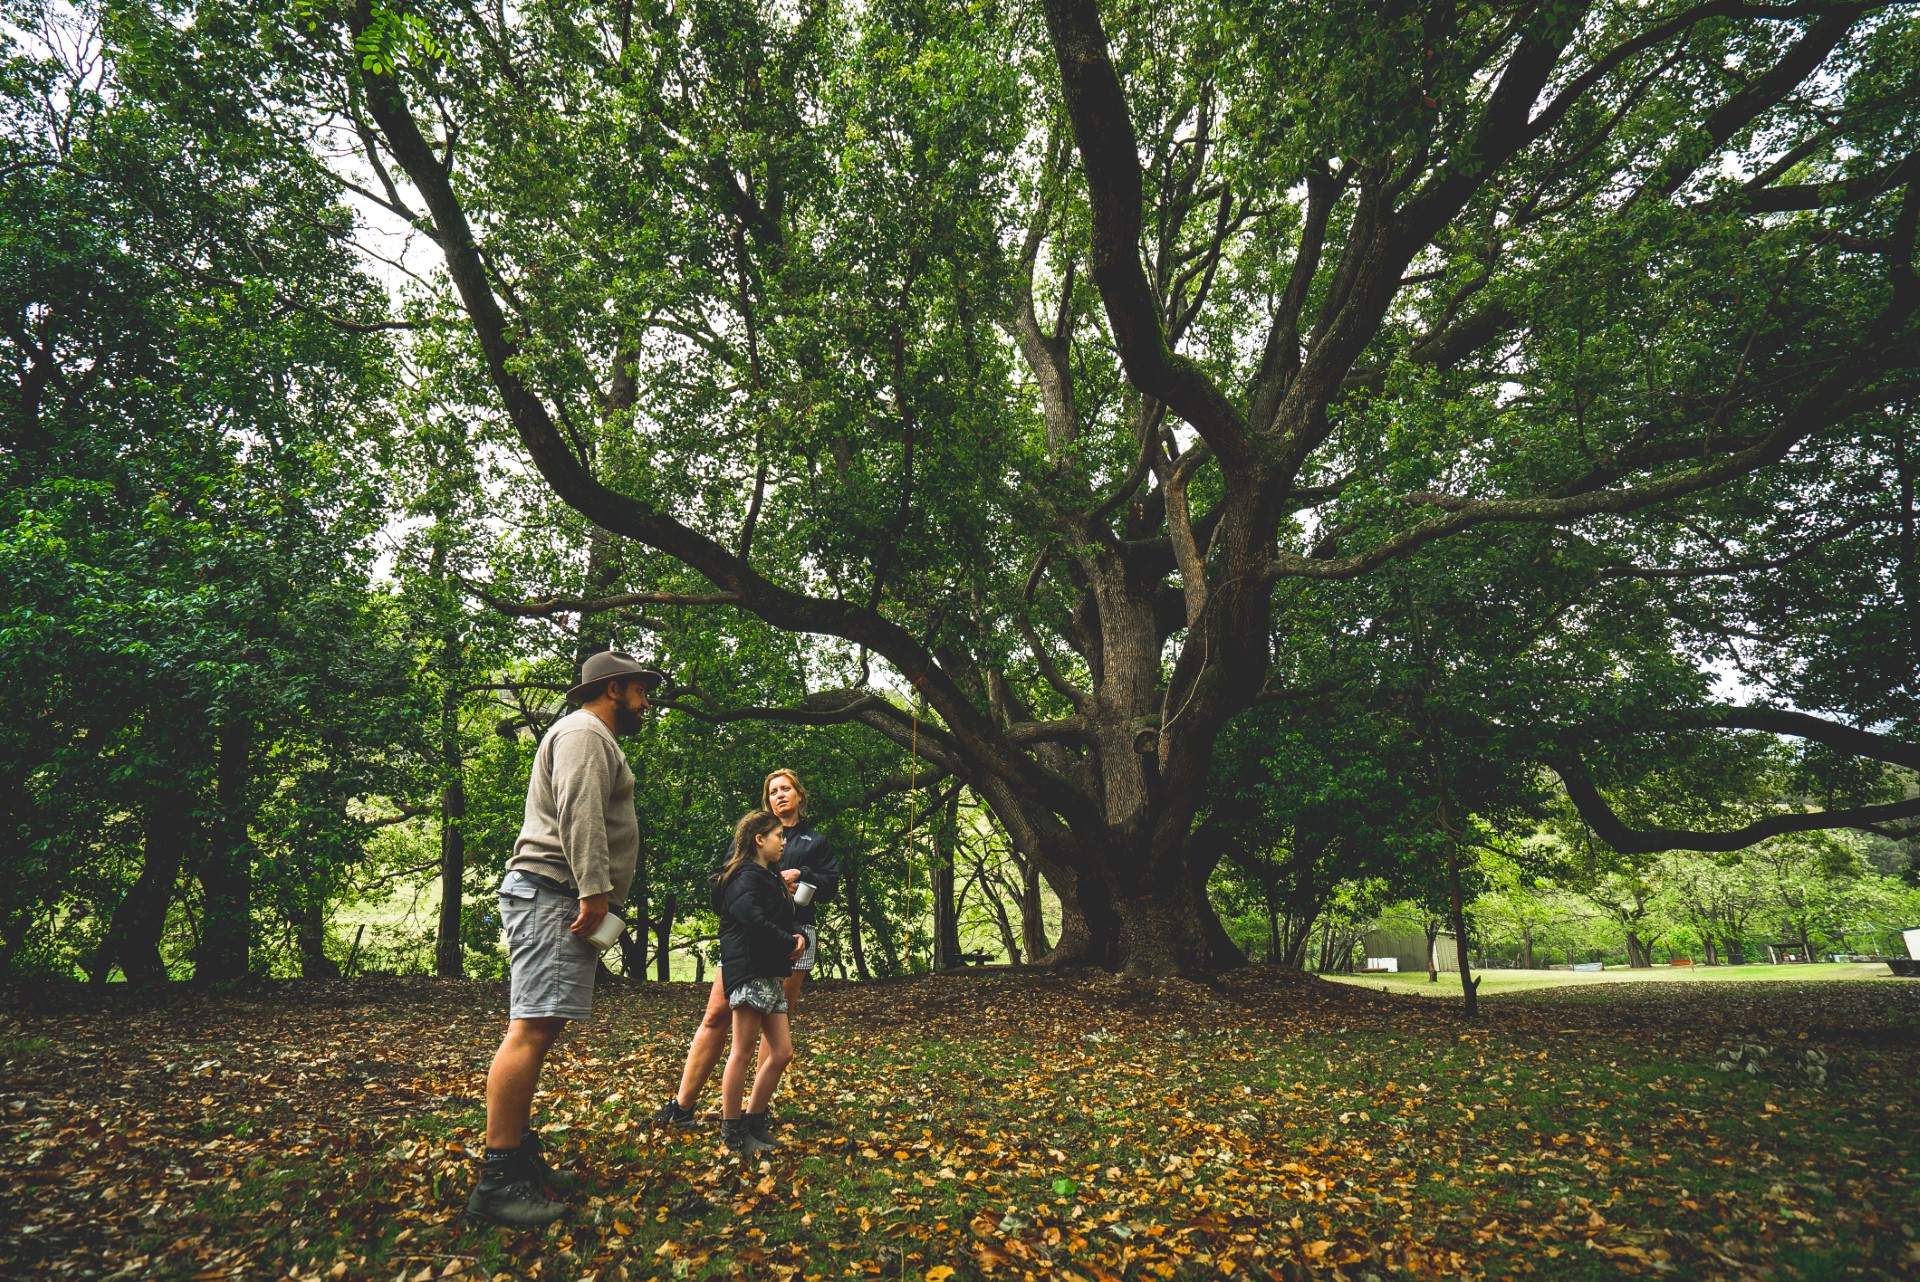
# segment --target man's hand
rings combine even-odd
[[[569,925],[569,930],[577,936],[584,938],[593,932],[607,915],[609,907],[609,897],[606,892],[592,896],[582,897],[579,901],[579,912],[577,918]]]
[[[805,951],[807,942],[804,934],[794,934],[794,946],[789,955],[789,961],[797,961]]]
[[[799,869],[785,869],[780,871],[780,875],[790,890],[801,878],[803,872]]]

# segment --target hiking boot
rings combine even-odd
[[[769,1113],[764,1111],[759,1113],[745,1114],[744,1119],[748,1124],[749,1135],[759,1151],[772,1151],[783,1147],[771,1134]]]
[[[522,1134],[521,1149],[523,1160],[531,1174],[550,1192],[564,1197],[579,1191],[581,1183],[580,1177],[576,1172],[556,1169],[549,1164],[545,1156],[542,1142],[537,1132],[529,1129]]]
[[[748,1121],[745,1117],[722,1120],[721,1129],[722,1142],[729,1151],[743,1155],[750,1156],[761,1151],[750,1130]]]
[[[467,1205],[465,1216],[468,1223],[496,1225],[513,1228],[538,1228],[564,1217],[571,1209],[567,1203],[549,1200],[542,1191],[539,1180],[523,1157],[516,1160],[486,1163]]]
[[[697,1124],[697,1116],[695,1110],[681,1107],[675,1098],[671,1098],[651,1116],[651,1121],[654,1126],[664,1126],[674,1129],[693,1129]]]

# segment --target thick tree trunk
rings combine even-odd
[[[144,857],[141,874],[116,909],[94,973],[95,979],[104,982],[117,965],[129,982],[138,984],[163,982],[169,977],[159,949],[168,911],[195,824],[187,796],[176,794],[151,802],[144,817]]]
[[[223,729],[217,750],[216,811],[198,873],[204,895],[201,937],[195,967],[196,982],[221,982],[245,977],[249,969],[251,934],[250,898],[252,853],[246,804],[252,768],[253,727],[238,721]]]
[[[1634,968],[1650,968],[1652,963],[1648,946],[1640,938],[1635,930],[1630,929],[1625,932],[1629,958],[1629,965]]]
[[[1436,946],[1437,935],[1441,927],[1440,921],[1429,917],[1425,923],[1426,955],[1428,975],[1428,983],[1438,983],[1438,972]]]
[[[618,938],[618,946],[622,962],[622,977],[631,982],[643,982],[646,977],[648,934],[644,917],[636,914],[625,931]]]
[[[934,866],[933,889],[934,910],[933,969],[940,970],[958,965],[961,951],[957,913],[955,875],[955,852],[958,839],[959,789],[955,788],[949,796],[944,816],[933,831]]]
[[[303,895],[296,924],[296,944],[301,960],[302,976],[307,979],[335,979],[341,976],[341,968],[325,953],[325,895],[318,886],[310,886]]]
[[[465,848],[461,822],[465,817],[466,801],[463,784],[457,779],[443,788],[441,797],[440,904],[436,953],[436,973],[440,978],[461,979],[464,974],[462,936],[463,880],[465,861]]]
[[[1521,931],[1521,945],[1519,961],[1522,969],[1535,969],[1532,926],[1523,924]]]

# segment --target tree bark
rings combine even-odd
[[[955,875],[955,855],[958,842],[959,788],[955,787],[949,795],[944,815],[933,831],[934,867],[934,970],[942,970],[958,965],[961,952],[957,914]]]
[[[1027,960],[1040,964],[1054,950],[1047,938],[1039,868],[1030,862],[1023,869],[1020,900],[1018,905],[1021,919],[1021,941]],[[1089,937],[1084,918],[1076,904],[1069,914],[1063,906],[1061,950],[1069,955],[1084,955]]]
[[[1456,939],[1457,958],[1464,1001],[1463,1014],[1466,1019],[1477,1019],[1477,994],[1478,980],[1472,973],[1467,930],[1458,862],[1457,843],[1450,835],[1447,841],[1447,863],[1451,919]]]
[[[1651,968],[1650,951],[1646,943],[1642,941],[1635,930],[1630,929],[1625,932],[1630,966],[1634,968]]]
[[[149,802],[144,819],[144,856],[141,874],[116,909],[93,976],[103,983],[117,965],[130,984],[162,983],[169,977],[159,947],[164,932],[166,917],[195,826],[188,795],[178,793]]]
[[[325,953],[325,893],[310,885],[302,895],[296,925],[296,944],[301,960],[301,974],[305,979],[335,979],[341,976],[341,968]]]
[[[461,937],[465,856],[464,836],[460,825],[465,815],[466,801],[463,784],[456,779],[441,790],[440,902],[436,954],[436,973],[440,978],[459,979],[464,977],[463,946]]]
[[[1004,901],[999,893],[1000,881],[999,876],[990,876],[984,868],[984,853],[980,862],[976,864],[977,880],[994,917],[1010,965],[1017,966],[1022,964],[1023,952]]]
[[[859,894],[859,871],[850,864],[844,868],[842,885],[848,918],[848,940],[858,978],[863,981],[870,981],[872,976],[865,956]]]
[[[222,730],[217,750],[216,806],[208,841],[198,871],[203,893],[202,929],[194,976],[197,982],[224,982],[248,975],[252,934],[250,904],[252,848],[249,831],[251,816],[248,809],[254,742],[253,727],[244,721],[234,721]]]
[[[677,897],[670,889],[662,902],[660,914],[654,921],[656,980],[664,983],[670,979],[670,948],[671,932],[677,909]]]

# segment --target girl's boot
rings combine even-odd
[[[755,1150],[763,1152],[777,1150],[783,1146],[771,1136],[769,1112],[763,1111],[758,1113],[749,1113],[744,1115]]]
[[[723,1118],[721,1125],[723,1145],[730,1151],[749,1155],[757,1151],[746,1117],[729,1119]]]

